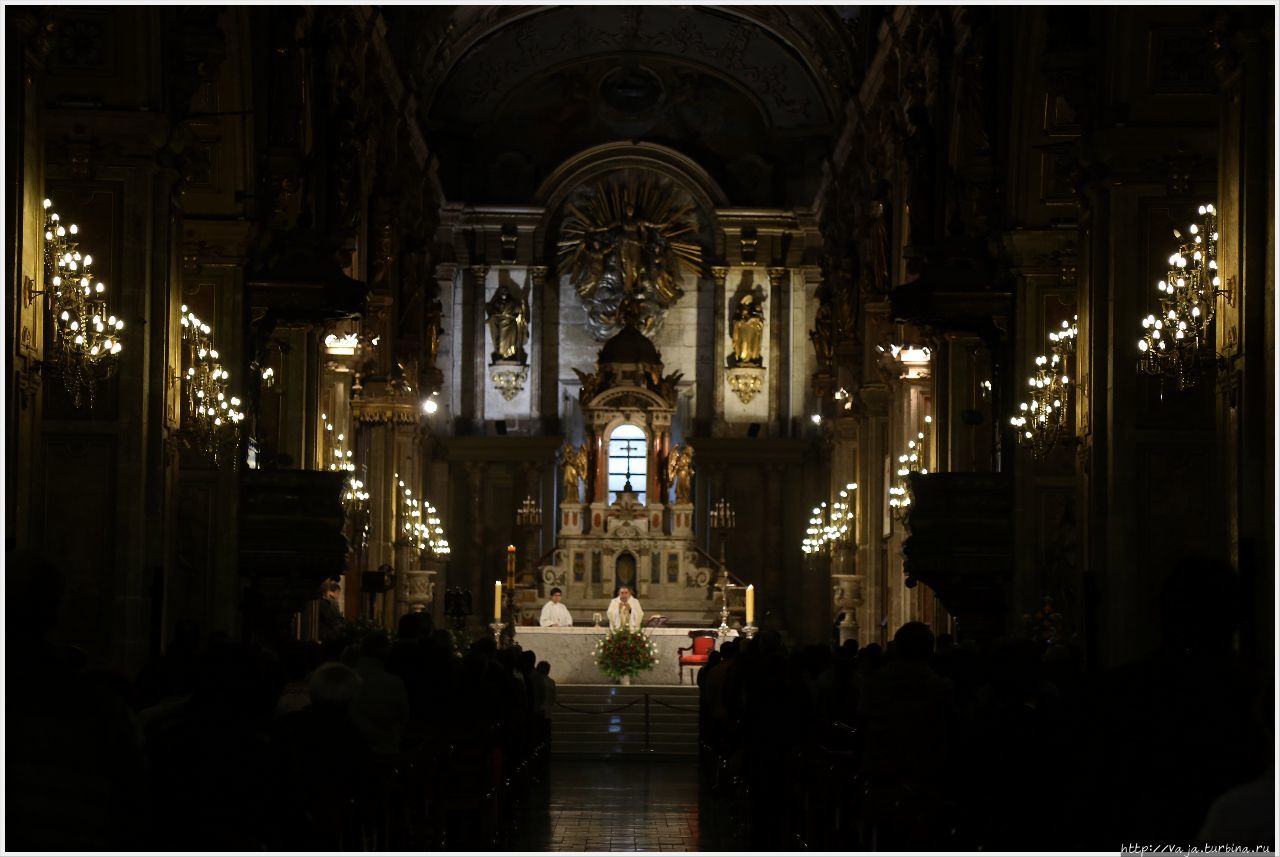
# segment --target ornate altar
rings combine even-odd
[[[666,616],[670,624],[707,626],[717,615],[710,585],[715,574],[697,548],[693,537],[694,509],[691,486],[694,471],[691,448],[671,444],[672,417],[675,413],[679,372],[664,377],[661,357],[653,343],[630,323],[602,346],[594,373],[579,372],[586,441],[581,447],[566,445],[561,452],[564,482],[559,508],[557,545],[550,563],[540,570],[543,590],[559,585],[578,622],[605,608],[620,586],[628,585],[642,603],[647,617]],[[579,478],[586,490],[578,491]]]

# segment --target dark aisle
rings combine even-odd
[[[700,784],[697,761],[622,760],[598,761],[560,758],[551,761],[548,781],[532,787],[518,827],[505,849],[514,851],[743,851],[742,820],[734,819],[735,805],[730,799],[712,796],[709,789]]]

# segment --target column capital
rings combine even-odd
[[[452,282],[454,276],[457,270],[458,266],[456,262],[437,262],[434,267],[434,277],[437,282]]]
[[[823,279],[823,274],[820,266],[812,265],[803,266],[799,269],[803,275],[806,285],[821,286]]]

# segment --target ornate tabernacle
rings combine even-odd
[[[671,442],[672,419],[676,409],[678,372],[664,377],[660,354],[649,339],[629,324],[603,345],[593,374],[579,371],[586,440],[582,448],[567,443],[559,455],[563,472],[557,548],[542,572],[543,587],[560,586],[575,615],[584,619],[594,611],[602,611],[622,585],[629,586],[643,605],[646,617],[665,616],[670,623],[705,627],[719,615],[708,586],[714,574],[702,561],[693,541],[693,449]],[[578,495],[578,480],[585,482],[585,498]]]

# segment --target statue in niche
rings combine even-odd
[[[493,362],[515,362],[523,364],[527,361],[527,355],[524,347],[528,332],[528,315],[523,295],[516,296],[520,289],[504,278],[486,306],[489,328],[494,347],[491,355]]]
[[[561,453],[563,472],[563,491],[565,503],[580,504],[582,500],[579,486],[586,478],[588,467],[588,461],[587,448],[585,444],[575,447],[566,442],[561,449]]]
[[[762,340],[764,328],[764,315],[761,302],[752,292],[746,292],[739,301],[731,325],[731,335],[734,366],[753,366],[757,367],[762,365]]]
[[[667,475],[669,483],[674,486],[677,504],[689,504],[693,502],[692,495],[692,479],[694,474],[693,457],[693,450],[687,445],[680,445],[672,448],[668,457]]]
[[[870,203],[865,220],[866,224],[863,255],[867,262],[866,272],[863,279],[863,287],[874,295],[882,295],[890,292],[889,279],[887,220],[889,215],[884,200],[877,199]]]
[[[425,330],[430,360],[430,366],[435,367],[437,362],[442,324],[442,316],[443,310],[441,302],[438,297],[432,299],[427,306]]]
[[[588,314],[588,328],[597,340],[604,340],[628,324],[650,337],[660,328],[666,312],[683,294],[679,281],[682,270],[698,273],[701,263],[700,245],[682,238],[695,231],[694,205],[669,181],[644,175],[624,174],[583,190],[581,198],[565,203],[568,214],[561,227],[559,253]]]
[[[840,263],[839,277],[834,285],[834,317],[836,334],[842,341],[857,336],[857,303],[850,271],[851,259],[843,258]]]
[[[810,338],[814,346],[819,367],[830,367],[834,361],[835,320],[829,297],[829,291],[825,290],[819,294],[819,304],[815,321],[815,328],[810,331]]]

